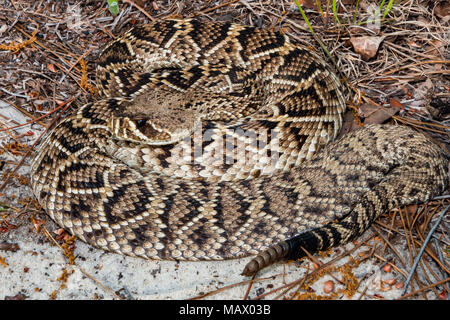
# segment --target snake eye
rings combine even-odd
[[[136,120],[135,122],[138,129],[140,129],[146,125],[146,120],[140,119],[141,120]]]

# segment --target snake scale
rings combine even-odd
[[[41,143],[32,164],[32,189],[40,204],[52,219],[85,242],[108,251],[151,259],[192,260],[218,260],[257,255],[245,267],[243,274],[250,275],[281,258],[294,259],[305,255],[304,249],[312,253],[342,244],[361,235],[380,214],[396,207],[427,200],[445,190],[448,181],[446,156],[422,135],[406,127],[386,125],[371,125],[335,140],[341,127],[345,103],[340,82],[318,55],[282,33],[229,23],[205,22],[194,19],[160,21],[133,28],[107,45],[98,58],[97,85],[104,98],[75,110],[50,131]]]

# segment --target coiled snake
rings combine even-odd
[[[64,119],[45,137],[32,164],[32,189],[40,204],[56,222],[84,241],[105,250],[152,259],[201,260],[219,260],[258,254],[246,267],[243,274],[250,275],[276,260],[304,256],[304,248],[312,253],[342,244],[362,234],[380,214],[395,207],[427,200],[443,191],[448,183],[447,160],[440,150],[422,135],[406,127],[383,125],[368,126],[333,142],[341,127],[345,103],[339,80],[316,54],[281,33],[227,23],[200,22],[195,20],[167,20],[133,28],[104,49],[98,60],[97,85],[105,99],[85,105]]]

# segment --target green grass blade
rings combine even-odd
[[[357,23],[356,22],[356,20],[359,4],[359,0],[357,0],[356,3],[354,14],[353,19],[353,24]]]
[[[323,18],[324,14],[324,13],[320,3],[320,0],[317,0],[315,1],[320,13],[322,16]]]
[[[387,5],[383,15],[382,20],[385,19],[385,18],[390,11],[396,3],[396,0],[390,0]]]
[[[315,33],[306,15],[298,1],[299,0],[294,0],[300,12],[308,27],[316,41],[320,44],[321,47],[327,55],[332,61],[335,66],[336,66],[334,59],[324,44],[318,37]]]
[[[306,15],[298,1],[299,0],[294,0],[294,1],[296,4],[303,18],[306,23],[312,34],[314,34],[314,31]]]
[[[339,26],[341,25],[340,21],[338,17],[337,4],[337,0],[333,0],[332,3],[332,7],[333,15],[336,21]]]

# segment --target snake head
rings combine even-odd
[[[191,131],[187,129],[179,128],[172,130],[165,128],[157,123],[157,121],[152,121],[152,119],[142,119],[138,118],[132,119],[128,117],[111,117],[108,123],[108,128],[114,135],[116,139],[121,140],[150,145],[163,145],[172,144],[180,141],[191,134]]]
[[[200,117],[197,109],[193,108],[187,95],[183,93],[177,93],[163,94],[159,91],[149,90],[127,101],[113,111],[108,121],[108,127],[111,133],[119,140],[125,140],[141,144],[154,145],[164,145],[176,143],[190,136],[201,123]]]

